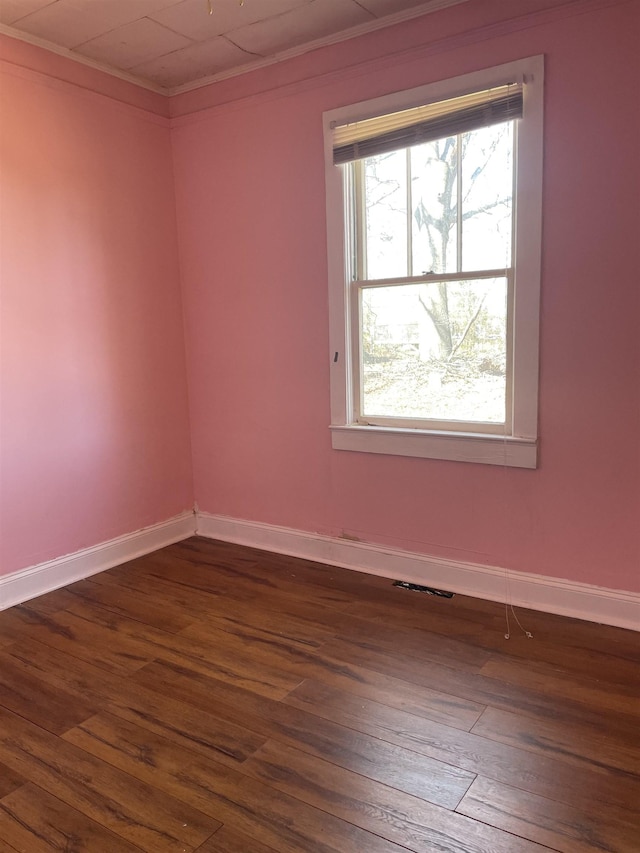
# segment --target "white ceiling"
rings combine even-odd
[[[211,14],[208,0],[0,0],[0,22],[2,32],[42,45],[92,64],[98,63],[121,76],[133,77],[144,85],[165,90],[191,88],[202,81],[235,73],[331,41],[335,41],[410,17],[469,0],[243,0],[210,0]]]

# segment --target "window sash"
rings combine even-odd
[[[393,427],[403,429],[417,429],[454,434],[469,434],[478,433],[500,435],[511,435],[513,427],[513,380],[514,372],[513,353],[514,267],[489,270],[471,271],[375,280],[353,280],[349,286],[351,357],[351,422],[364,426]],[[506,330],[505,420],[500,422],[489,422],[470,420],[452,420],[432,418],[410,418],[399,416],[367,416],[362,413],[363,405],[362,324],[362,309],[361,294],[364,289],[384,287],[400,287],[410,284],[468,281],[479,281],[492,278],[505,278],[507,284]]]
[[[365,159],[359,159],[343,165],[343,182],[345,197],[344,214],[348,217],[350,278],[357,278],[363,280],[368,278],[368,255],[369,245],[367,237],[367,210],[365,202]],[[412,145],[406,149],[407,157],[407,227],[406,231],[407,253],[407,270],[409,275],[413,275],[413,233],[412,229],[411,170],[410,150]],[[463,244],[462,161],[458,158],[457,193],[458,219],[456,227],[457,271],[461,273],[464,269],[462,262]],[[511,238],[511,261],[514,262],[515,241],[516,199],[516,161],[518,124],[512,124],[512,190],[511,196],[512,204],[511,219],[512,223]],[[461,138],[458,134],[458,146]]]
[[[347,229],[346,251],[350,350],[350,422],[357,425],[420,430],[458,435],[479,433],[498,436],[511,435],[514,423],[513,405],[514,379],[513,343],[515,262],[515,215],[512,216],[511,249],[511,266],[486,269],[465,269],[458,258],[460,268],[448,273],[429,273],[418,275],[395,276],[391,278],[368,278],[367,261],[367,222],[364,195],[364,161],[360,159],[343,167],[344,212]],[[507,295],[505,339],[506,344],[505,407],[504,420],[488,422],[477,420],[462,420],[398,416],[373,416],[364,414],[363,395],[364,380],[361,345],[363,339],[361,293],[365,289],[445,282],[480,281],[494,278],[506,279]],[[516,194],[514,157],[513,189],[512,196],[515,202]],[[514,156],[517,146],[517,133],[513,135]],[[407,238],[409,252],[411,230],[409,222]]]

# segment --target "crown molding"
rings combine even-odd
[[[428,0],[416,7],[371,21],[279,53],[271,57],[259,59],[228,70],[175,87],[163,87],[130,73],[118,70],[37,37],[0,23],[0,34],[35,46],[92,69],[168,99],[209,86],[216,83],[266,68],[313,51],[452,7],[466,3],[471,0]],[[557,5],[482,27],[463,36],[448,37],[428,46],[433,51],[438,52],[465,45],[471,36],[483,34],[485,38],[499,35],[513,28],[519,29],[525,26],[533,26],[568,15],[577,15],[627,3],[633,0],[556,0]],[[393,55],[396,61],[400,55],[408,59],[418,52],[417,47]],[[370,60],[362,64],[368,67],[374,63]],[[175,115],[174,120],[186,117]],[[332,75],[320,75],[329,79]]]
[[[453,6],[468,2],[470,0],[429,0],[413,8],[374,20],[304,44],[255,61],[175,87],[164,87],[130,73],[119,70],[91,59],[66,48],[6,25],[0,24],[0,34],[7,36],[43,49],[72,61],[158,94],[169,97],[188,92],[228,79],[265,68],[321,48],[335,44],[409,20]]]
[[[172,93],[168,88],[162,87],[128,73],[103,64],[89,58],[76,53],[69,49],[0,23],[0,34],[45,50],[84,66],[157,94],[167,96]]]
[[[170,96],[182,94],[199,89],[218,82],[268,67],[286,60],[292,59],[312,51],[345,41],[454,6],[469,2],[469,0],[428,0],[418,6],[361,24],[280,52],[272,56],[250,62],[238,67],[166,90]]]

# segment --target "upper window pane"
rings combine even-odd
[[[458,271],[458,239],[457,220],[458,170],[457,166],[458,150],[458,136],[444,139],[409,148],[411,172],[412,218],[412,248],[413,264],[412,275],[454,272]]]
[[[364,176],[363,204],[366,223],[362,256],[363,262],[357,277],[363,279],[380,279],[509,268],[511,264],[512,248],[513,151],[514,123],[512,121],[371,157],[352,167]]]
[[[462,270],[475,270],[508,268],[511,264],[513,175],[513,146],[514,122],[510,122],[463,134],[461,138],[462,160],[461,164],[462,178]]]
[[[363,277],[374,279],[401,277],[408,276],[407,233],[407,181],[406,150],[374,156],[364,161],[364,197],[366,224],[366,271]]]

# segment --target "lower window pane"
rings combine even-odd
[[[501,278],[453,281],[361,288],[361,412],[364,417],[380,417],[492,423],[505,423],[507,378],[507,279]]]

